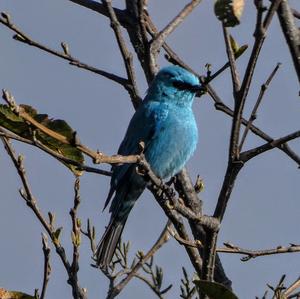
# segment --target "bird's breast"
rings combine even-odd
[[[197,127],[192,110],[188,109],[182,110],[170,109],[167,117],[160,126],[145,153],[146,158],[155,174],[164,179],[168,179],[178,173],[184,166],[195,150],[198,138],[198,132]]]

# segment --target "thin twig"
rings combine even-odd
[[[130,271],[125,278],[111,289],[109,298],[113,298],[119,294],[133,277],[136,277],[137,272],[138,272],[143,265],[152,257],[153,257],[156,252],[169,240],[169,235],[168,228],[170,227],[171,223],[172,222],[168,221],[165,226],[157,240],[151,248],[146,254],[146,255],[142,257]]]
[[[222,73],[228,68],[230,67],[230,65],[229,61],[225,63],[222,67],[208,77],[201,76],[194,70],[181,59],[172,49],[165,41],[162,46],[166,53],[165,58],[171,63],[176,65],[180,65],[182,67],[186,69],[198,77],[203,79],[201,83],[205,86],[210,82],[220,75]],[[149,15],[146,15],[147,23],[146,21],[147,30],[149,33],[153,38],[157,36],[158,35],[158,31],[155,25]],[[249,48],[247,47],[249,46],[245,45],[242,47]],[[235,57],[237,60],[240,56]]]
[[[11,159],[19,175],[23,185],[24,189],[20,189],[20,194],[30,208],[34,213],[44,228],[47,232],[49,237],[51,238],[52,242],[55,247],[56,251],[60,258],[67,272],[69,277],[68,284],[71,284],[73,294],[77,294],[78,296],[73,298],[86,299],[86,294],[83,289],[79,285],[77,280],[77,282],[71,279],[73,274],[72,272],[72,268],[67,258],[64,247],[61,244],[59,240],[59,234],[60,228],[56,229],[53,227],[53,223],[49,224],[45,218],[37,205],[37,202],[31,191],[28,181],[23,163],[23,157],[21,156],[17,157],[13,148],[9,140],[5,137],[1,137],[3,143],[7,152]]]
[[[126,89],[127,89],[130,95],[132,102],[133,106],[137,109],[141,102],[141,98],[140,98],[137,85],[135,72],[134,70],[132,53],[129,52],[127,48],[126,43],[122,35],[119,21],[113,8],[110,0],[101,0],[106,5],[111,23],[111,26],[115,34],[116,39],[118,43],[119,49],[120,49],[125,66],[127,74],[128,81],[129,83]]]
[[[209,84],[207,88],[209,94],[215,103],[215,107],[216,109],[221,111],[230,116],[233,117],[234,111],[227,106],[220,98],[215,91]],[[277,148],[282,151],[299,165],[297,166],[300,167],[300,156],[295,153],[288,145],[289,144],[285,144],[278,147]],[[268,142],[272,142],[273,140],[274,139],[254,125],[252,124],[250,127],[251,132]],[[247,127],[248,122],[246,119],[242,118],[242,124]]]
[[[180,237],[176,231],[171,228],[168,229],[170,235],[180,244],[186,246],[188,246],[196,248],[203,247],[203,245],[201,241],[199,240],[192,241],[188,240],[186,240]]]
[[[281,1],[282,0],[274,0],[271,5],[264,20],[263,19],[262,25],[259,21],[256,25],[255,34],[255,41],[252,50],[250,58],[248,62],[241,89],[240,100],[241,109],[242,111],[246,97],[247,97],[253,75],[255,69],[259,54],[265,39],[267,30],[276,11]],[[261,12],[259,7],[258,14],[262,13]]]
[[[237,99],[237,97],[236,96],[240,89],[240,80],[239,75],[237,69],[234,52],[232,46],[232,44],[230,40],[230,36],[227,28],[223,23],[222,28],[223,26],[223,32],[225,43],[227,56],[229,61],[233,86],[233,92],[235,96],[236,101]]]
[[[78,208],[80,204],[80,196],[79,192],[80,188],[80,182],[79,178],[76,178],[74,185],[74,203],[73,207],[70,211],[70,214],[72,222],[72,229],[71,236],[73,247],[73,256],[70,270],[71,274],[70,276],[69,274],[69,280],[68,282],[72,285],[78,285],[78,281],[79,261],[79,247],[81,243],[81,222],[77,215]],[[78,293],[78,289],[73,290],[73,294],[74,298],[78,298],[80,297],[80,293]],[[81,291],[84,292],[83,288]]]
[[[279,63],[278,63],[268,78],[265,83],[261,85],[261,87],[259,95],[255,104],[252,111],[242,137],[241,140],[239,147],[239,151],[241,151],[246,138],[250,128],[254,120],[256,119],[257,115],[257,111],[259,106],[268,87],[279,68],[281,64]]]
[[[300,38],[299,29],[296,23],[294,18],[295,14],[293,14],[293,10],[291,9],[287,0],[282,0],[280,4],[278,11],[277,9],[277,14],[279,19],[282,31],[284,35],[290,51],[291,57],[292,57],[296,73],[298,77],[298,81],[300,82]],[[299,17],[299,12],[298,15]]]
[[[34,47],[44,51],[48,53],[63,59],[69,61],[70,65],[76,66],[76,67],[87,70],[107,78],[125,87],[126,88],[128,84],[128,80],[126,79],[105,71],[94,67],[82,62],[76,58],[72,56],[69,52],[64,50],[62,52],[54,50],[40,43],[35,41],[30,37],[19,29],[16,25],[11,22],[10,16],[6,13],[1,12],[0,23],[1,23],[17,34],[13,38],[18,41]]]
[[[89,239],[90,243],[90,247],[94,257],[96,250],[97,247],[95,239],[95,227],[93,226],[91,226],[90,219],[87,219],[87,229],[85,232],[81,227],[81,233],[85,235]]]
[[[246,162],[251,159],[263,153],[276,147],[280,147],[281,146],[289,141],[293,140],[300,137],[300,130],[299,130],[280,138],[274,140],[252,149],[241,153],[240,157],[241,161]]]
[[[146,278],[138,273],[137,274],[136,272],[135,277],[139,279],[148,285],[151,289],[157,296],[160,299],[164,299],[164,298],[161,294],[151,282]]]
[[[48,240],[47,235],[43,233],[42,236],[42,246],[44,257],[44,266],[43,283],[40,299],[44,299],[45,297],[48,284],[50,277],[51,272],[50,257],[50,248],[48,244]]]
[[[261,250],[254,250],[244,249],[229,243],[224,243],[225,247],[219,248],[218,247],[217,251],[223,253],[228,253],[246,255],[240,259],[242,260],[240,261],[248,261],[251,259],[258,257],[270,255],[289,253],[300,252],[300,245],[292,244],[289,246],[277,246],[277,247],[273,249]]]
[[[243,165],[243,162],[239,160],[239,155],[238,146],[240,130],[242,119],[243,110],[250,86],[260,51],[266,36],[266,32],[275,13],[281,1],[282,0],[274,0],[269,9],[263,22],[262,28],[256,28],[255,40],[243,80],[242,85],[236,97],[235,106],[233,116],[230,143],[229,157],[228,164],[222,187],[218,199],[214,214],[215,217],[222,221],[234,184],[236,177]],[[256,26],[260,26],[260,24],[256,24]]]
[[[239,159],[239,143],[240,129],[242,121],[243,111],[245,103],[250,87],[252,79],[258,58],[265,39],[267,30],[274,15],[279,5],[281,0],[276,0],[272,2],[272,3],[263,22],[260,18],[260,8],[258,5],[258,12],[257,22],[254,35],[255,39],[251,54],[249,59],[244,77],[242,81],[242,84],[238,91],[239,92],[234,92],[235,104],[230,139],[229,160],[229,164]],[[219,209],[221,203],[218,201],[216,212],[224,211],[221,214],[225,212],[225,209]],[[224,198],[224,208],[227,203],[225,203],[230,197],[230,193],[227,193],[226,199]],[[224,216],[220,215],[221,219]]]
[[[105,5],[93,0],[68,0],[71,2],[76,4],[94,11],[104,16],[109,17],[109,15]],[[118,19],[122,21],[121,22],[122,26],[126,26],[124,25],[128,23],[128,16],[126,16],[126,12],[123,10],[117,8],[113,8],[116,12]]]
[[[169,35],[179,26],[182,22],[194,9],[199,3],[200,5],[201,0],[193,0],[185,6],[181,11],[162,31],[158,33],[151,43],[150,52],[150,61],[151,67],[156,74],[157,70],[157,66],[156,63],[158,52],[159,54],[160,49],[168,36]]]
[[[96,168],[82,164],[77,161],[67,158],[55,151],[46,146],[38,140],[37,139],[33,140],[21,137],[17,135],[12,132],[8,131],[4,128],[0,127],[0,136],[6,137],[7,138],[16,140],[20,142],[32,145],[38,148],[52,156],[62,162],[76,166],[78,170],[94,173],[110,177],[112,174],[112,172]]]
[[[287,288],[284,292],[284,295],[287,297],[291,295],[292,295],[293,292],[300,288],[300,276],[297,280],[288,287]],[[293,297],[288,297],[291,298]]]

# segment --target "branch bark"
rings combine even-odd
[[[287,0],[282,0],[278,9],[277,12],[281,27],[290,51],[294,65],[296,73],[298,77],[298,81],[300,82],[300,31],[295,22],[293,11],[290,7]]]

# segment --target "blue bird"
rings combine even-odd
[[[192,108],[194,97],[197,91],[201,90],[198,78],[186,70],[178,66],[169,66],[160,70],[149,87],[147,94],[141,105],[136,111],[131,120],[125,136],[118,150],[118,154],[125,155],[138,154],[140,150],[139,143],[144,142],[144,155],[152,170],[161,179],[168,180],[182,169],[195,150],[198,138],[198,132]],[[97,248],[96,255],[97,265],[106,269],[112,258],[129,214],[133,206],[146,187],[147,183],[136,171],[136,166],[130,163],[112,167],[111,187],[104,208],[107,206],[113,195],[114,195],[110,209],[111,217],[109,224]]]

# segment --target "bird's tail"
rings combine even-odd
[[[112,213],[109,225],[106,229],[103,236],[98,245],[95,256],[97,265],[102,269],[106,269],[109,265],[111,261],[121,235],[130,212],[134,205],[136,201],[144,190],[146,186],[146,181],[133,171],[130,175],[126,182],[116,190],[116,193],[110,208],[110,212]],[[111,192],[108,196],[111,197]]]
[[[97,250],[95,256],[97,265],[101,268],[107,268],[111,261],[124,227],[125,225],[126,220],[121,222],[119,221],[115,221],[113,218],[112,220],[109,224],[103,236],[98,245]]]

